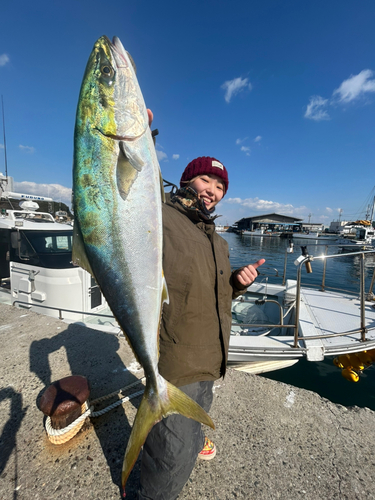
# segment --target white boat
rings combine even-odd
[[[312,239],[316,240],[321,237],[320,236],[321,233],[317,232],[293,232],[293,239]]]
[[[233,324],[229,348],[229,364],[248,372],[257,373],[279,369],[294,363],[304,357],[309,361],[321,361],[327,356],[333,356],[375,349],[375,312],[373,294],[364,295],[364,252],[354,252],[350,254],[340,254],[315,257],[299,257],[297,280],[286,280],[284,284],[271,284],[255,282],[248,290],[246,294],[232,303]],[[324,285],[324,278],[320,289],[300,285],[301,267],[305,262],[319,259],[346,258],[350,256],[361,258],[361,277],[358,293],[328,291]],[[367,253],[375,254],[375,250]]]
[[[267,230],[266,230],[263,228],[258,228],[251,231],[247,230],[243,230],[242,233],[243,235],[247,236],[276,237],[276,236],[279,237],[281,233],[282,232],[274,232]]]
[[[322,240],[336,241],[339,237],[340,236],[336,234],[324,233],[320,233],[319,236],[319,241]]]
[[[257,228],[252,231],[248,230],[243,230],[242,233],[243,235],[250,236],[264,236],[264,229],[262,228]]]
[[[297,280],[284,279],[282,284],[269,284],[266,277],[253,284],[244,295],[232,303],[233,322],[229,347],[229,364],[247,372],[260,373],[289,366],[304,357],[310,361],[321,361],[327,356],[358,352],[375,348],[375,310],[371,301],[367,302],[362,292],[355,295],[344,292],[322,291],[300,285],[301,266],[313,258],[307,256],[298,258]],[[9,210],[0,219],[0,301],[28,310],[59,318],[70,323],[75,322],[110,333],[119,333],[120,329],[94,280],[86,271],[71,264],[72,226],[57,223],[50,214],[27,210]],[[321,256],[313,259],[326,259],[365,255],[356,251],[354,254]],[[361,276],[364,281],[364,265]]]
[[[371,226],[359,226],[355,227],[355,233],[344,234],[338,239],[337,243],[342,245],[342,249],[349,249],[353,246],[364,249],[371,249],[375,247],[375,233],[374,229],[371,224]],[[350,238],[348,234],[353,234],[355,238]]]
[[[294,232],[293,235],[293,239],[309,239],[318,240],[320,241],[325,240],[334,241],[338,239],[338,235],[319,232]]]
[[[56,222],[51,214],[28,209],[8,210],[0,218],[0,301],[39,313],[71,321],[85,321],[90,320],[92,314],[109,312],[107,304],[96,283],[89,273],[72,264],[72,244],[73,226]]]
[[[371,212],[368,212],[369,218],[366,215],[366,220],[358,220],[355,222],[350,223],[344,226],[343,230],[341,231],[338,243],[343,245],[342,248],[345,251],[350,251],[350,245],[354,245],[358,248],[367,249],[371,249],[375,247],[375,231],[373,226],[373,222],[375,213],[375,196],[373,196]]]

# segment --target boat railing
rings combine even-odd
[[[359,255],[360,261],[360,284],[359,288],[360,314],[359,316],[360,324],[358,329],[334,334],[330,334],[309,336],[309,340],[318,339],[329,338],[337,336],[348,336],[356,333],[360,333],[362,342],[366,341],[366,334],[367,332],[365,316],[365,302],[366,298],[365,289],[365,269],[364,260],[366,254],[375,254],[375,249],[368,251],[352,252],[347,254],[321,255],[315,257],[310,255],[306,255],[299,259],[297,273],[295,322],[294,329],[294,347],[298,347],[298,341],[305,338],[298,335],[298,331],[301,301],[301,283],[302,267],[308,263],[312,262],[315,260],[323,260],[325,264],[328,259],[347,257]],[[375,279],[375,267],[374,270],[369,292],[372,293],[372,289]],[[324,292],[324,288],[320,291]]]
[[[313,260],[321,259],[323,262],[322,280],[320,284],[315,284],[309,283],[308,286],[311,287],[320,287],[320,291],[324,291],[329,288],[331,290],[342,291],[350,294],[357,293],[353,291],[326,285],[325,283],[326,277],[327,263],[328,249],[334,247],[340,247],[353,248],[354,245],[350,244],[345,245],[329,244],[317,244],[313,246],[320,246],[325,247],[324,252],[321,256],[314,257]],[[354,252],[350,252],[341,254],[336,254],[329,256],[330,258],[341,257],[349,257],[353,255],[368,254],[375,254],[375,247],[374,250],[363,250]],[[282,285],[285,285],[286,281],[287,273],[286,271],[287,267],[288,255],[293,252],[293,243],[290,243],[288,248],[286,250],[284,260],[284,269],[282,277]],[[369,289],[368,296],[372,294],[374,284],[375,276],[375,267],[374,271],[371,284]],[[306,261],[312,261],[311,259],[307,259]]]
[[[294,331],[294,338],[293,347],[298,348],[298,341],[307,339],[299,336],[299,324],[301,301],[301,284],[302,269],[304,265],[311,267],[311,262],[319,260],[323,260],[323,272],[322,283],[314,286],[320,286],[320,291],[325,292],[327,288],[331,290],[338,290],[353,294],[353,291],[348,291],[333,287],[326,287],[325,282],[327,263],[328,259],[359,256],[360,260],[360,272],[359,295],[360,304],[359,325],[359,329],[344,332],[309,336],[308,340],[329,338],[339,336],[346,336],[358,333],[360,334],[362,342],[366,341],[366,335],[367,331],[365,313],[365,301],[373,299],[373,289],[375,281],[375,267],[374,269],[369,290],[366,295],[365,290],[365,267],[364,260],[366,254],[375,254],[375,249],[367,251],[364,250],[350,253],[327,255],[328,251],[328,247],[341,245],[330,245],[324,244],[325,248],[324,254],[315,257],[308,254],[305,250],[305,255],[301,255],[297,260],[297,271],[296,298],[289,304],[286,312],[281,315],[280,323],[276,324],[249,324],[241,324],[241,327],[252,328],[260,326],[273,329],[280,328],[292,328]],[[293,252],[293,245],[290,245],[285,254],[283,281],[285,287],[288,254]],[[255,300],[255,304],[261,305],[267,302],[275,302],[282,310],[282,306],[275,300],[268,298],[266,292],[263,298]],[[293,323],[287,324],[283,321],[294,306],[295,308],[295,319]],[[232,324],[238,326],[238,322]],[[244,300],[242,297],[237,300]],[[310,287],[315,285],[308,284]],[[267,282],[265,288],[267,291]]]
[[[86,316],[93,316],[101,318],[109,318],[114,319],[114,316],[112,315],[101,314],[97,312],[88,312],[72,310],[59,307],[47,306],[41,304],[31,303],[17,300],[12,302],[12,305],[18,304],[24,306],[28,306],[28,308],[35,307],[39,307],[45,309],[58,311],[59,317],[57,318],[64,321],[64,317],[63,313],[68,313],[81,315]]]

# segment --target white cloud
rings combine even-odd
[[[32,154],[35,152],[35,148],[33,147],[21,145],[19,145],[19,147],[21,150],[26,152]]]
[[[230,199],[226,199],[225,202],[233,204],[240,204],[242,203],[242,199],[240,198],[228,198]]]
[[[241,146],[241,151],[245,152],[247,156],[250,156],[250,147],[245,146]],[[239,138],[236,140],[236,144],[239,145],[246,141],[248,138],[249,137],[242,138],[244,139]]]
[[[264,213],[278,213],[288,215],[294,215],[298,217],[302,213],[308,210],[303,206],[299,207],[295,207],[290,204],[284,204],[277,202],[264,200],[257,198],[249,198],[245,199],[237,198],[229,198],[228,200],[223,199],[223,203],[238,204],[245,208]]]
[[[162,151],[158,150],[156,150],[157,157],[159,161],[162,161],[167,159],[167,154]]]
[[[4,149],[4,145],[2,144],[0,144],[0,149]]]
[[[331,214],[333,211],[334,210],[328,207],[326,207],[326,211]]]
[[[251,84],[248,80],[248,78],[243,78],[239,77],[232,80],[228,81],[221,85],[221,88],[225,90],[225,100],[229,103],[233,96],[246,89],[247,87],[250,91],[252,89],[252,85]]]
[[[179,159],[180,155],[178,154],[173,154],[172,158],[175,160]]]
[[[258,135],[259,136],[255,137],[254,142],[260,142],[262,138],[262,136]]]
[[[238,145],[242,143],[247,140],[247,137],[246,137],[242,139],[238,138],[236,141],[237,146]]]
[[[71,188],[68,188],[59,184],[39,184],[34,182],[24,181],[22,182],[14,182],[14,188],[15,192],[42,196],[49,197],[58,202],[60,201],[70,206],[71,204],[71,200],[72,192]]]
[[[10,60],[7,54],[3,54],[1,55],[0,56],[0,67],[3,66],[5,66]]]
[[[331,119],[325,108],[329,105],[345,104],[357,100],[370,92],[375,92],[375,78],[371,79],[374,75],[373,71],[369,69],[365,69],[356,75],[351,75],[348,79],[344,80],[338,88],[334,90],[332,96],[329,100],[317,95],[310,97],[310,102],[307,106],[304,117],[318,121]]]
[[[307,107],[305,114],[305,118],[312,119],[316,121],[329,120],[330,118],[326,110],[322,109],[327,106],[328,100],[321,97],[322,96],[317,96],[319,95],[310,97],[310,102]]]
[[[352,101],[358,98],[364,94],[368,92],[375,92],[375,79],[369,80],[374,74],[374,72],[368,69],[362,71],[357,75],[353,75],[349,78],[341,83],[340,87],[333,92],[333,96],[337,96],[340,103],[347,103]]]

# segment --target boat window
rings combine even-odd
[[[73,267],[71,263],[72,255],[72,231],[65,231],[49,233],[45,231],[19,231],[20,240],[18,245],[12,245],[12,253],[11,260],[18,262],[28,263],[32,265],[48,268],[54,268],[59,269]]]
[[[37,236],[26,233],[26,235],[32,245],[38,253],[46,253],[57,252],[55,253],[63,252],[67,252],[71,251],[72,247],[72,235],[52,235],[48,236],[40,235]]]
[[[46,222],[50,223],[55,221],[54,220],[51,214],[43,213],[39,213],[23,211],[17,212],[15,211],[13,214],[16,219],[22,219],[31,220],[34,222]]]

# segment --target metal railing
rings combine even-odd
[[[366,341],[366,334],[368,330],[366,327],[365,308],[366,297],[369,301],[374,297],[372,292],[375,281],[375,266],[373,273],[369,290],[366,296],[365,289],[365,269],[364,260],[366,254],[375,254],[375,250],[363,251],[330,255],[327,255],[328,251],[328,247],[337,246],[343,247],[348,245],[331,245],[325,244],[325,251],[323,255],[315,257],[311,255],[301,256],[298,260],[296,292],[296,299],[284,316],[295,306],[295,320],[293,324],[284,324],[282,318],[279,324],[263,324],[255,323],[243,324],[233,323],[233,325],[249,328],[253,327],[278,328],[294,328],[294,338],[293,347],[298,348],[298,340],[310,340],[352,335],[359,332],[361,336],[360,342]],[[356,256],[357,254],[360,258],[360,275],[359,298],[360,302],[359,329],[343,332],[318,335],[314,335],[306,337],[302,337],[298,336],[301,301],[301,286],[302,266],[317,260],[323,260],[323,270],[322,281],[320,291],[325,292],[327,288],[325,283],[327,264],[328,259],[348,257]],[[288,254],[292,252],[293,246],[289,246],[285,253],[283,280],[281,284],[285,286]],[[275,300],[267,299],[266,292],[261,303],[276,302]],[[353,291],[347,291],[346,292],[353,293]]]
[[[51,310],[55,310],[59,312],[59,319],[62,320],[64,319],[63,314],[63,312],[77,314],[85,316],[95,316],[101,318],[109,318],[114,319],[114,315],[105,315],[97,313],[78,311],[63,308],[59,307],[46,306],[41,304],[31,303],[17,300],[12,302],[12,305],[19,304],[26,306],[30,307],[28,308],[34,307],[38,307]]]
[[[308,337],[309,340],[327,338],[337,336],[345,336],[360,332],[362,342],[366,341],[366,335],[367,331],[365,323],[365,269],[364,262],[365,254],[375,254],[375,249],[371,251],[354,252],[346,254],[323,255],[315,257],[309,255],[299,262],[297,273],[296,309],[295,316],[294,343],[294,347],[298,347],[298,340],[303,340],[304,337],[298,337],[298,330],[300,310],[301,282],[301,274],[302,266],[308,262],[311,262],[315,260],[324,260],[325,264],[328,259],[352,256],[356,255],[360,255],[360,288],[359,292],[360,306],[360,325],[359,329],[341,333],[311,336]],[[373,287],[375,272],[375,267],[374,269],[372,280],[372,285]],[[323,274],[323,283],[325,279],[325,271]],[[321,291],[325,291],[323,286]],[[323,269],[327,269],[325,265]]]

